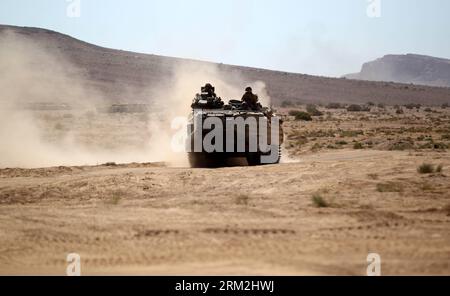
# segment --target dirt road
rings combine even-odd
[[[270,166],[209,169],[173,168],[158,164],[152,164],[86,167],[66,167],[43,169],[0,169],[0,274],[65,274],[67,254],[73,252],[81,254],[82,274],[328,274],[364,275],[367,267],[366,256],[372,252],[381,254],[383,274],[450,274],[450,178],[443,173],[422,175],[417,173],[417,166],[431,157],[413,153],[366,150],[342,150],[338,152],[319,153],[304,157],[295,162]],[[450,162],[450,153],[436,153],[432,159],[447,166]],[[317,198],[325,202],[318,208]]]

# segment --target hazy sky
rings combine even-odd
[[[390,53],[415,53],[450,58],[450,0],[227,0],[160,0],[0,0],[0,24],[41,27],[58,31],[101,46],[147,53],[205,60],[225,63],[328,76],[336,76],[359,71],[362,63]],[[67,7],[74,1],[81,1],[80,17],[68,17]],[[377,14],[376,8],[368,15],[367,11],[370,1],[381,2],[380,17],[369,17]],[[76,16],[77,9],[72,9],[69,15]],[[78,7],[72,3],[71,8]],[[372,8],[378,6],[374,2]]]

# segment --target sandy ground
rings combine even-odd
[[[382,256],[382,274],[450,274],[450,181],[446,174],[419,175],[415,169],[428,157],[405,152],[358,150],[343,150],[335,152],[324,152],[303,157],[298,162],[269,166],[208,169],[172,168],[159,164],[83,167],[68,167],[28,170],[12,169],[0,171],[0,274],[65,274],[67,254],[73,252],[81,254],[82,274],[327,274],[364,275],[367,267],[366,255],[375,251]],[[377,183],[396,182],[401,189],[396,192],[378,192]],[[329,207],[319,208],[314,206],[310,197],[318,193],[329,202]],[[441,163],[450,167],[450,153],[440,153],[433,156]]]
[[[389,83],[327,78],[223,65],[218,66],[195,63],[185,69],[176,69],[180,60],[101,48],[53,32],[37,29],[0,26],[0,32],[7,28],[26,36],[27,42],[7,42],[6,68],[14,67],[4,84],[6,89],[0,109],[0,274],[65,274],[67,253],[81,254],[82,274],[276,274],[365,275],[368,253],[378,253],[382,258],[382,274],[450,274],[450,108],[441,105],[450,102],[450,89]],[[241,89],[258,81],[266,81],[270,96],[285,120],[285,160],[281,165],[209,169],[195,169],[169,166],[155,161],[167,161],[169,146],[160,144],[171,138],[169,131],[172,109],[190,105],[192,86],[205,79],[216,85],[221,96],[229,98],[242,94]],[[108,106],[114,102],[153,102],[150,109],[142,113],[110,113],[108,108],[96,108],[98,104]],[[323,114],[307,122],[297,120],[288,112],[309,109],[299,102],[323,102],[318,107]],[[367,112],[350,112],[344,108],[330,109],[324,106],[331,102],[354,102],[371,106]],[[236,94],[225,94],[211,78],[236,87]],[[25,103],[74,104],[73,108],[44,108]],[[416,169],[426,162],[435,167],[433,173],[420,174]],[[428,104],[434,106],[383,106],[409,102]],[[98,165],[106,162],[133,163],[124,165]]]
[[[80,253],[82,274],[209,274],[366,275],[368,253],[379,253],[382,261],[382,275],[414,275],[450,274],[450,210],[450,109],[403,109],[405,113],[397,114],[395,107],[355,113],[321,108],[324,114],[310,122],[297,121],[285,116],[285,160],[281,165],[203,169],[167,166],[163,163],[138,163],[123,165],[69,166],[29,169],[0,169],[0,274],[65,274],[67,253]],[[133,151],[145,151],[147,134],[155,129],[147,128],[149,116],[131,115],[98,115],[80,116],[51,111],[47,114],[38,113],[47,144],[63,147],[60,143],[67,136],[92,147],[105,147],[105,151]],[[417,168],[425,162],[443,168],[438,172],[420,174]]]

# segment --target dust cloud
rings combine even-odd
[[[42,136],[42,131],[39,127],[36,115],[25,107],[40,104],[47,104],[62,105],[69,104],[85,108],[89,107],[85,98],[90,97],[84,90],[77,80],[77,70],[66,63],[58,56],[50,56],[41,48],[26,38],[16,35],[6,30],[0,36],[0,67],[4,74],[0,79],[0,87],[2,91],[0,97],[0,167],[12,166],[27,167],[46,166],[71,163],[78,164],[84,160],[81,154],[73,152],[76,147],[56,147],[45,141]],[[91,96],[96,99],[97,95]]]
[[[186,153],[174,152],[171,146],[175,131],[174,129],[168,130],[172,122],[178,118],[182,117],[186,118],[190,111],[190,106],[195,94],[200,92],[200,88],[207,83],[211,83],[215,88],[215,93],[223,99],[225,103],[232,99],[241,99],[243,91],[247,85],[241,82],[244,81],[238,72],[230,72],[225,70],[221,70],[220,66],[210,63],[201,63],[194,61],[189,61],[185,60],[176,63],[172,65],[170,87],[161,89],[156,93],[153,103],[157,110],[163,110],[163,120],[151,121],[149,125],[152,132],[151,138],[151,142],[160,144],[159,149],[155,153],[162,156],[160,158],[174,166],[187,166],[188,164]],[[264,82],[257,81],[251,84],[255,92],[260,96],[260,100],[263,105],[270,105],[270,98],[266,90]],[[179,124],[177,127],[183,129]]]
[[[96,106],[102,103],[104,99],[101,93],[85,86],[83,79],[83,71],[65,60],[62,55],[55,51],[50,54],[40,45],[22,36],[7,31],[0,34],[0,67],[5,74],[0,77],[0,87],[2,91],[0,97],[0,167],[39,167],[63,165],[75,165],[96,164],[113,160],[124,161],[140,160],[129,152],[104,149],[93,149],[78,139],[77,134],[89,130],[89,124],[83,125],[79,124],[81,119],[85,119],[86,113],[93,120],[92,115],[96,115]],[[76,129],[74,123],[79,125]]]
[[[171,65],[171,74],[166,85],[157,88],[138,90],[148,95],[149,112],[140,114],[122,113],[114,114],[99,111],[99,106],[110,106],[112,102],[107,100],[102,93],[89,85],[86,73],[65,59],[63,54],[56,49],[51,50],[25,37],[7,31],[0,34],[0,68],[7,74],[0,77],[0,152],[0,168],[11,167],[22,167],[26,168],[74,165],[94,165],[109,162],[123,163],[163,161],[175,166],[187,166],[186,154],[172,151],[171,143],[175,134],[181,132],[170,127],[175,118],[185,117],[189,114],[191,101],[202,85],[208,82],[216,86],[216,92],[225,101],[232,99],[240,99],[247,84],[252,86],[264,105],[271,104],[263,82],[244,83],[238,72],[222,70],[220,66],[192,61],[180,61]],[[124,90],[122,96],[125,102],[131,92]]]

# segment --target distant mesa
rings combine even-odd
[[[414,54],[408,54],[404,55],[387,55],[374,61],[366,63],[362,66],[361,72],[353,74],[344,75],[345,78],[352,79],[374,81],[389,81],[401,83],[410,83],[420,85],[443,87],[450,87],[450,60],[446,59]]]

